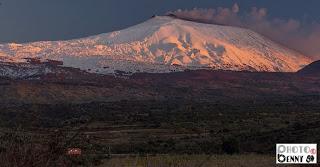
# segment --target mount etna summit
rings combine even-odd
[[[168,16],[155,16],[143,23],[123,30],[78,39],[63,41],[47,41],[19,44],[13,43],[0,45],[0,59],[7,67],[5,72],[1,72],[4,76],[17,75],[21,70],[17,72],[11,65],[14,64],[24,65],[24,72],[28,71],[25,75],[31,74],[39,72],[38,66],[33,66],[26,62],[32,59],[36,59],[40,62],[49,61],[60,61],[63,66],[77,68],[87,72],[103,74],[112,74],[118,71],[129,73],[143,72],[154,73],[162,73],[198,69],[229,70],[238,71],[281,72],[295,72],[311,62],[309,58],[301,54],[274,42],[259,34],[247,29],[221,25],[207,24],[180,19]],[[50,73],[52,70],[45,69],[39,71]]]

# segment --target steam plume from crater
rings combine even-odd
[[[320,24],[316,22],[307,23],[296,19],[292,19],[270,18],[268,15],[268,11],[266,8],[262,8],[252,7],[250,12],[240,12],[240,8],[238,4],[234,4],[231,8],[226,8],[220,7],[207,9],[195,8],[191,10],[179,10],[172,12],[168,12],[168,14],[172,14],[179,18],[184,19],[216,24],[234,26],[242,27],[251,29],[270,38],[275,41],[287,46],[300,52],[316,60],[320,58],[320,48],[318,46],[320,42]]]

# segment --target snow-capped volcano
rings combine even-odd
[[[237,70],[293,72],[297,71],[312,61],[310,59],[294,51],[284,47],[250,30],[241,28],[192,22],[167,16],[156,16],[141,24],[122,30],[79,39],[64,41],[49,41],[20,44],[6,44],[0,45],[0,60],[6,62],[22,62],[27,61],[23,58],[35,58],[57,60],[63,61],[64,66],[73,67],[92,72],[105,73],[112,73],[116,70],[130,72],[166,72],[189,69],[207,68],[229,70]]]

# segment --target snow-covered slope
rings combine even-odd
[[[250,30],[234,27],[198,23],[165,16],[159,17],[157,16],[141,24],[119,31],[79,39],[64,41],[51,41],[20,44],[6,44],[0,45],[0,60],[7,62],[24,62],[26,57],[38,57],[45,60],[46,59],[59,60],[63,61],[65,66],[79,68],[87,71],[101,73],[112,73],[117,70],[129,72],[160,72],[181,71],[187,69],[207,68],[231,70],[272,71],[291,72],[295,72],[311,62],[310,59],[294,51],[284,47]]]

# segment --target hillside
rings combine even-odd
[[[320,61],[316,61],[312,63],[302,69],[298,71],[299,74],[304,75],[320,75]]]

